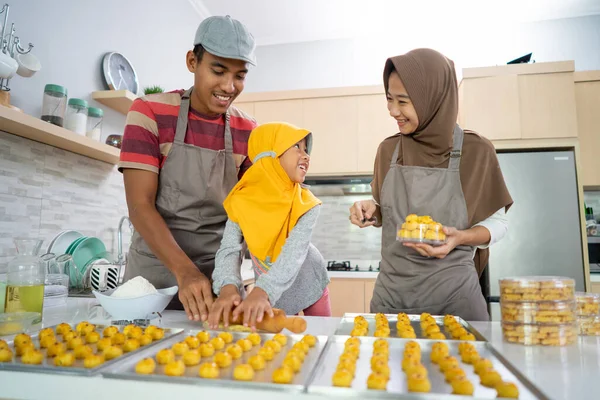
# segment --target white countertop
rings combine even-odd
[[[183,398],[227,399],[239,396],[245,400],[307,399],[316,395],[290,393],[275,391],[242,389],[233,387],[199,386],[194,385],[139,382],[92,377],[69,376],[49,374],[0,371],[0,396],[4,398],[25,399],[124,399]],[[551,399],[580,400],[597,399],[600,388],[600,340],[592,337],[580,338],[577,344],[567,347],[529,347],[506,343],[502,339],[500,324],[496,322],[472,322],[473,326],[510,362]],[[65,321],[74,323],[85,320],[97,323],[107,323],[106,314],[94,299],[81,299],[69,298],[67,306],[45,309],[43,325],[48,326]],[[318,335],[333,335],[340,318],[305,317],[308,323],[307,333]],[[198,329],[199,324],[187,321],[183,312],[165,311],[160,325],[172,327]]]

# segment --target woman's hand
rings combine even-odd
[[[375,225],[377,221],[375,217],[373,217],[377,209],[377,206],[374,200],[366,200],[355,202],[352,207],[349,208],[350,214],[350,219],[351,223],[362,228]]]
[[[446,243],[440,246],[433,246],[423,243],[410,243],[406,242],[402,245],[415,249],[420,254],[425,257],[433,257],[441,259],[445,258],[447,255],[459,245],[463,244],[464,233],[465,232],[452,227],[443,227],[443,230],[446,235],[447,240]]]

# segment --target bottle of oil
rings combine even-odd
[[[39,320],[34,321],[34,324],[41,322],[43,307],[44,293],[45,271],[44,265],[40,261],[38,254],[43,240],[33,239],[14,239],[18,255],[8,264],[6,293],[5,302],[5,313],[26,312],[34,312],[39,313]]]

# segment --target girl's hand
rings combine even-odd
[[[255,287],[241,304],[234,309],[232,318],[237,319],[240,313],[243,313],[243,325],[246,327],[250,326],[254,332],[256,329],[256,322],[262,322],[265,312],[271,317],[274,316],[271,305],[269,301],[268,294],[262,289],[258,287]]]
[[[447,242],[443,245],[435,247],[424,243],[403,243],[404,246],[415,249],[420,254],[425,257],[434,257],[440,259],[444,258],[454,249],[459,245],[463,243],[463,231],[457,229],[452,227],[443,227],[443,230],[447,238]]]
[[[212,305],[208,318],[209,328],[212,329],[217,329],[222,315],[224,327],[227,327],[229,323],[229,316],[233,308],[238,306],[241,301],[241,297],[237,288],[235,285],[226,285],[221,289],[219,298]]]

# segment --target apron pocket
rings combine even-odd
[[[181,193],[179,189],[166,185],[160,187],[158,193],[156,201],[156,207],[162,216],[163,215],[175,216],[177,212],[179,204],[179,198]]]

